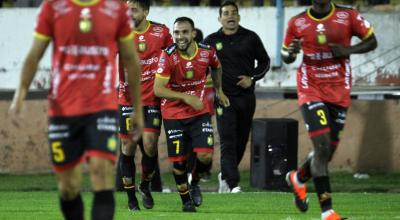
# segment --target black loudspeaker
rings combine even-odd
[[[252,126],[251,151],[250,183],[253,187],[271,190],[287,191],[289,188],[285,180],[286,173],[291,170],[297,169],[298,137],[298,120],[281,118],[271,119],[263,118],[265,119],[254,119]]]

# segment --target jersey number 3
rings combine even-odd
[[[320,119],[320,121],[319,119],[321,125],[327,125],[327,119],[325,113],[322,109],[318,109],[320,110],[316,110],[318,111],[316,112]]]

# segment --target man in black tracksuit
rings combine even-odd
[[[224,92],[228,97],[231,105],[227,107],[217,106],[217,122],[221,145],[221,170],[222,174],[219,175],[220,185],[219,192],[240,192],[239,182],[240,178],[238,166],[243,156],[245,150],[249,135],[256,104],[256,100],[254,92],[255,82],[263,78],[269,69],[270,59],[258,35],[252,31],[239,26],[240,17],[238,11],[238,6],[232,1],[226,1],[220,6],[219,13],[219,20],[222,25],[221,29],[207,37],[204,41],[215,48],[223,69],[222,80],[222,87]]]

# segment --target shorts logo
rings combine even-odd
[[[217,109],[217,113],[220,117],[223,113],[223,108],[222,107],[218,107]]]
[[[154,118],[153,121],[153,126],[159,126],[160,124],[160,119],[158,118]]]
[[[117,142],[118,142],[116,138],[114,137],[116,136],[114,136],[110,137],[107,141],[107,146],[108,150],[112,151],[113,153],[117,148]]]
[[[218,50],[218,51],[223,49],[223,44],[221,42],[217,42],[216,45],[216,50]]]
[[[210,146],[212,146],[214,142],[213,141],[213,136],[209,135],[211,136],[208,136],[207,140],[207,144]]]

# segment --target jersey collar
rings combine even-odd
[[[80,0],[72,0],[73,3],[79,6],[83,6],[84,7],[88,6],[92,6],[98,3],[99,2],[101,1],[99,0],[92,0],[83,2]]]
[[[178,49],[178,54],[179,52],[180,57],[186,60],[191,60],[197,55],[198,51],[198,46],[196,42],[195,44],[195,51],[194,55],[193,55],[190,57],[183,55]]]
[[[327,19],[331,17],[333,14],[336,8],[334,4],[332,2],[331,5],[331,9],[330,13],[326,16],[320,19],[313,17],[310,11],[311,11],[311,8],[309,8],[307,9],[307,13],[308,17],[309,17],[313,20],[318,21],[322,21]]]
[[[146,26],[146,28],[142,31],[136,31],[135,29],[134,33],[137,34],[143,34],[148,31],[151,25],[150,26],[150,21],[147,21]]]

